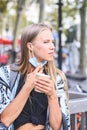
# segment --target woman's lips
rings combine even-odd
[[[53,56],[54,54],[54,52],[52,52],[48,53],[48,54]]]

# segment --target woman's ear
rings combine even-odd
[[[27,44],[27,48],[31,51],[33,51],[33,46],[31,42],[28,42]]]

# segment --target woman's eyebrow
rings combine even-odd
[[[49,42],[51,41],[48,39],[43,40]],[[53,43],[56,41],[52,40]]]

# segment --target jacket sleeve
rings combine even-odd
[[[20,74],[17,73],[19,72],[15,73],[15,71],[11,71],[11,70],[9,65],[5,65],[5,66],[0,67],[0,113],[2,113],[2,112],[14,98],[15,96],[19,81],[20,77]]]
[[[9,74],[10,76],[9,67],[7,66],[3,66],[1,67],[0,68],[0,113],[2,113],[2,112],[11,101],[12,100],[12,96],[9,85]]]
[[[3,84],[0,80],[0,113],[2,113],[2,112],[11,101],[12,99],[12,95],[10,90],[7,86],[3,85]]]
[[[64,115],[63,117],[65,117],[66,123],[68,127],[68,130],[70,130],[70,116],[68,107],[66,94],[64,86],[64,84],[61,77],[58,75],[57,76],[57,85],[56,90],[57,88],[57,94],[59,101],[61,109],[61,110]]]

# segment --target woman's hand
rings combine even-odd
[[[36,78],[35,83],[35,87],[38,91],[42,91],[40,92],[47,94],[45,95],[49,96],[53,95],[55,91],[54,84],[52,80],[46,77],[42,77],[38,76],[40,77]]]
[[[42,66],[37,66],[39,67],[35,68],[36,69],[32,72],[27,74],[26,80],[25,81],[25,85],[28,86],[31,91],[32,91],[33,87],[34,89],[35,83],[34,85],[36,74],[37,72],[42,73],[43,71],[43,70]]]

